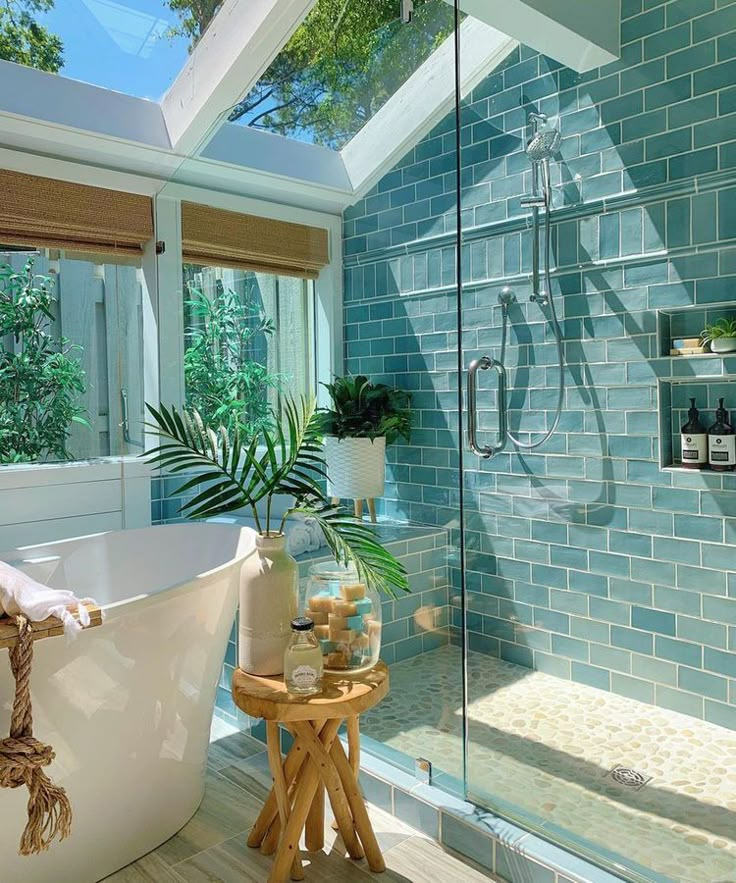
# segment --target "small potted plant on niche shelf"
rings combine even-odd
[[[382,384],[373,384],[365,375],[337,377],[332,384],[324,384],[329,393],[332,407],[320,410],[320,426],[325,438],[325,455],[328,477],[328,495],[334,499],[354,499],[356,517],[361,517],[363,501],[367,499],[372,521],[376,520],[374,499],[383,495],[385,482],[385,448],[399,438],[410,440],[412,417],[410,406],[411,397],[408,392]]]
[[[703,343],[709,345],[711,351],[715,353],[728,353],[736,351],[736,317],[723,317],[712,324],[705,327],[701,334]]]

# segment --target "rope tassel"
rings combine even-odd
[[[53,749],[34,738],[30,689],[30,679],[33,656],[33,636],[31,626],[27,618],[21,615],[16,617],[19,635],[18,644],[9,649],[10,666],[16,685],[9,737],[0,741],[0,787],[15,788],[25,785],[29,792],[27,824],[21,838],[19,852],[23,856],[39,853],[48,849],[55,836],[62,840],[71,834],[72,809],[65,790],[57,786],[48,778],[43,768],[51,763],[55,756]]]

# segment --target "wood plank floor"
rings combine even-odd
[[[186,826],[162,846],[106,879],[106,883],[258,883],[267,879],[272,859],[246,846],[247,834],[270,787],[270,775],[263,745],[245,734],[237,733],[211,743],[205,795],[199,810]],[[374,807],[369,807],[371,819],[386,860],[387,870],[382,874],[372,874],[364,861],[356,862],[346,858],[341,839],[326,825],[325,849],[319,853],[302,852],[307,883],[365,883],[372,879],[390,883],[427,883],[440,880],[444,883],[472,883],[497,879],[481,868],[463,860],[392,816]]]

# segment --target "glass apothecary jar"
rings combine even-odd
[[[370,588],[360,581],[355,569],[338,565],[333,562],[311,565],[301,606],[305,615],[315,622],[314,632],[322,650],[325,671],[336,673],[346,673],[364,671],[374,666],[379,658],[381,642],[381,600],[377,591]]]

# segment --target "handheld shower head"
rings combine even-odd
[[[537,130],[528,141],[526,147],[526,152],[527,156],[531,162],[536,163],[547,160],[556,152],[559,147],[561,138],[558,129],[549,127],[544,129]]]

